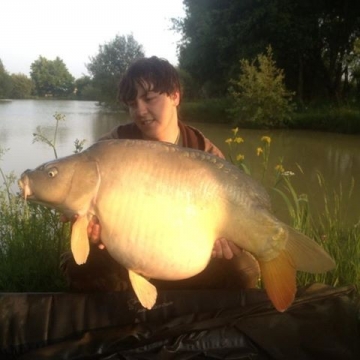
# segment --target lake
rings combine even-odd
[[[245,140],[234,153],[236,155],[240,153],[245,156],[245,162],[255,176],[260,177],[262,169],[261,160],[256,153],[256,148],[262,145],[261,136],[271,136],[271,150],[268,174],[264,182],[269,188],[275,179],[273,168],[282,160],[284,169],[293,172],[292,181],[298,194],[307,193],[315,211],[322,212],[322,194],[318,182],[317,174],[319,170],[326,180],[330,192],[335,191],[339,193],[341,186],[344,198],[341,204],[344,219],[350,224],[360,221],[360,136],[307,131],[281,130],[275,131],[240,129],[238,135]],[[98,106],[96,102],[48,100],[14,100],[0,103],[0,147],[7,150],[0,161],[0,167],[6,175],[12,171],[17,176],[27,168],[32,168],[55,157],[52,150],[48,145],[39,142],[33,143],[33,133],[39,132],[39,126],[43,134],[49,138],[53,138],[56,122],[53,116],[56,112],[65,115],[65,120],[60,122],[56,146],[59,157],[68,155],[74,151],[74,140],[86,139],[85,147],[89,146],[101,135],[119,124],[129,122],[127,113],[113,112]],[[228,156],[229,146],[224,142],[233,135],[230,125],[195,123],[191,123],[198,128]],[[275,203],[274,209],[280,217],[284,217],[284,203]],[[349,199],[347,196],[353,178],[355,182],[355,190]]]

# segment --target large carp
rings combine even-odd
[[[263,187],[236,167],[226,161],[202,151],[184,148],[161,142],[137,140],[110,140],[96,143],[81,153],[48,162],[32,170],[24,171],[19,182],[25,199],[54,208],[70,217],[79,215],[72,228],[71,248],[76,264],[85,263],[89,252],[89,242],[87,234],[87,226],[90,218],[94,215],[100,220],[102,241],[113,258],[127,268],[132,286],[139,300],[144,307],[151,309],[156,302],[157,290],[147,279],[177,280],[191,277],[202,271],[208,265],[215,240],[224,237],[252,254],[259,263],[265,288],[275,308],[282,312],[292,303],[296,290],[296,270],[311,272],[324,272],[334,268],[334,263],[330,256],[314,241],[281,222],[271,213],[268,195]]]

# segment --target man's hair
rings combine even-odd
[[[137,91],[136,86],[139,85],[148,90],[147,86],[151,86],[151,91],[162,93],[166,93],[168,96],[173,94],[178,91],[181,92],[181,88],[179,76],[176,70],[167,60],[153,56],[149,58],[142,58],[138,59],[130,65],[125,74],[120,81],[118,89],[118,99],[124,103],[127,104],[135,99],[137,95]]]

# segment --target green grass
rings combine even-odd
[[[360,110],[359,106],[353,105],[345,105],[337,106],[330,103],[322,105],[310,105],[306,107],[299,108],[291,115],[291,119],[282,126],[292,129],[302,129],[353,134],[360,134]],[[242,128],[253,128],[260,129],[265,127],[255,122],[245,121],[243,118],[235,117],[228,111],[233,106],[231,98],[221,98],[219,99],[207,99],[194,102],[183,101],[180,108],[180,118],[185,121],[193,122],[216,123],[232,124],[234,126],[238,126]]]
[[[231,118],[230,118],[227,110],[230,106],[229,99],[224,98],[222,99],[208,99],[191,102],[187,101],[183,101],[180,106],[179,111],[179,115],[180,119],[186,122],[192,122],[215,123],[231,123]]]
[[[339,107],[329,106],[323,106],[321,107],[311,107],[295,112],[289,124],[289,128],[316,130],[351,134],[360,133],[360,109],[357,107],[343,106]]]
[[[3,177],[5,185],[0,188],[0,291],[9,292],[52,291],[65,290],[65,284],[59,268],[60,255],[68,245],[69,233],[69,227],[59,222],[59,216],[55,212],[38,205],[27,205],[20,196],[10,191],[15,177],[11,175]]]

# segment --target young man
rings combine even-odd
[[[155,57],[138,59],[129,68],[119,84],[119,100],[128,106],[132,123],[118,126],[98,140],[119,139],[140,139],[169,142],[182,146],[202,150],[223,158],[225,157],[218,148],[198,130],[179,121],[177,111],[181,98],[181,89],[179,77],[177,71],[168,61]],[[213,251],[213,258],[206,269],[200,274],[190,279],[173,282],[155,280],[151,281],[159,288],[218,288],[238,286],[243,288],[256,287],[259,275],[259,268],[255,259],[250,255],[224,239],[217,239]],[[71,255],[67,254],[63,257],[62,268],[68,280],[70,287],[74,290],[104,290],[108,291],[125,289],[129,286],[126,270],[112,259],[101,242],[101,227],[95,217],[90,223],[88,229],[89,238],[93,244],[87,263],[81,266],[76,265]]]

